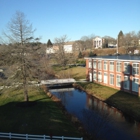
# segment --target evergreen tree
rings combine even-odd
[[[89,57],[96,56],[96,54],[95,54],[91,51],[90,50]]]
[[[47,43],[47,47],[52,47],[53,44],[52,43],[50,39],[49,39]]]
[[[123,46],[124,42],[124,36],[122,31],[120,31],[118,35],[118,47],[119,47]]]
[[[82,58],[83,56],[80,50],[78,57],[78,58]]]

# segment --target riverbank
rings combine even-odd
[[[62,103],[63,102],[54,95],[46,89],[47,90],[44,90],[48,97],[49,97],[56,103],[57,107],[59,107],[61,111],[62,109],[63,114],[67,117],[65,118],[68,118],[69,121],[73,123],[71,124],[74,124],[75,127],[80,134],[83,138],[85,140],[90,140],[94,138],[90,135],[88,133],[83,126],[83,125],[76,116],[73,115],[67,112],[67,111]]]
[[[82,90],[89,94],[90,94],[108,104],[109,105],[114,107],[121,111],[125,114],[129,116],[133,119],[139,122],[140,122],[140,98],[134,95],[121,91],[108,87],[94,83],[77,83],[79,84],[74,84],[73,86]]]
[[[21,89],[17,89],[11,88],[13,89],[8,89],[1,94],[0,97],[0,131],[3,132],[9,132],[23,134],[49,135],[56,136],[80,137],[82,137],[82,136],[72,122],[64,115],[62,111],[62,110],[55,104],[60,102],[56,99],[54,103],[53,98],[48,97],[45,92],[41,89],[36,87],[33,87],[29,89],[29,94],[28,92],[29,98],[29,104],[32,103],[32,105],[30,106],[21,106],[21,104],[26,102],[23,102],[24,97],[23,96],[23,92]]]

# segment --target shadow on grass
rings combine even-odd
[[[120,81],[120,91],[119,91],[115,93],[106,100],[106,102],[121,110],[123,113],[138,121],[140,121],[140,98],[138,96],[139,87],[140,85],[138,83],[137,78],[134,77],[134,74],[131,74],[135,71],[132,66],[132,65],[129,64],[126,68],[129,72],[129,74],[126,74],[125,70],[123,73],[124,81]],[[131,78],[132,77],[134,78]]]
[[[57,107],[55,102],[54,102],[48,98],[47,98],[38,99],[38,100],[34,102],[33,101],[28,103],[31,104],[29,103],[33,104],[29,107],[19,107],[19,104],[23,103],[15,102],[10,102],[4,105],[0,106],[0,132],[5,132],[34,134],[43,134],[48,135],[51,133],[52,135],[59,136],[79,136],[79,134],[76,130],[72,123],[68,121],[68,120],[63,114],[61,110]]]

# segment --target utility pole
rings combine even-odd
[[[118,35],[117,37],[117,55],[118,53]]]

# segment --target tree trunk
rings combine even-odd
[[[24,101],[28,102],[28,100],[29,102],[28,93],[27,89],[24,89]]]
[[[23,70],[23,79],[24,77],[23,83],[23,87],[24,97],[24,101],[28,102],[29,101],[28,94],[27,80],[26,77],[27,74],[26,73],[25,60],[22,61],[24,61]]]

